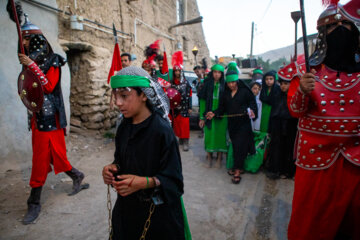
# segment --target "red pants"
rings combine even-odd
[[[340,155],[334,164],[326,170],[307,170],[297,167],[296,172],[294,194],[292,208],[292,213],[288,229],[288,240],[313,240],[320,240],[324,239],[329,240],[334,238],[338,232],[344,233],[352,237],[352,239],[360,239],[360,167],[354,165]]]
[[[35,128],[33,123],[32,132],[32,144],[33,152],[32,167],[32,171],[30,181],[30,186],[33,188],[43,186],[46,180],[48,173],[52,171],[51,164],[53,165],[55,174],[62,172],[70,171],[72,168],[67,158],[65,141],[63,129],[59,129],[54,131],[44,132],[39,130]]]
[[[172,122],[174,132],[176,136],[182,139],[189,139],[190,137],[190,128],[189,117],[184,117],[180,115],[180,114],[176,116],[174,120],[172,118],[170,113],[169,116],[169,117]]]

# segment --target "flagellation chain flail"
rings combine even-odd
[[[107,200],[108,218],[108,224],[109,240],[112,240],[113,233],[112,222],[112,206],[110,189],[110,185],[107,185]],[[149,228],[151,224],[151,217],[153,214],[155,210],[155,205],[152,201],[149,210],[149,214],[144,226],[144,227],[140,240],[145,240],[146,235]]]

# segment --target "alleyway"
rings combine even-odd
[[[69,158],[73,165],[86,173],[85,181],[90,183],[90,189],[71,197],[66,196],[71,189],[71,180],[64,174],[55,175],[50,173],[43,191],[42,200],[42,211],[37,223],[25,226],[20,222],[27,208],[26,202],[30,189],[28,185],[30,174],[31,159],[27,159],[28,163],[18,164],[19,160],[14,161],[14,166],[0,173],[0,239],[8,240],[23,239],[30,240],[61,239],[92,240],[107,239],[108,233],[108,214],[106,205],[107,187],[102,183],[101,173],[102,167],[113,160],[114,144],[110,140],[94,134],[85,136],[72,134],[67,138]],[[293,180],[268,180],[263,173],[244,175],[240,185],[231,184],[230,179],[225,170],[224,166],[220,169],[208,169],[204,167],[205,159],[202,140],[197,137],[198,132],[192,132],[190,141],[191,147],[190,152],[182,152],[183,172],[185,183],[185,191],[184,200],[187,211],[190,226],[194,240],[206,240],[271,239],[286,239],[286,231],[291,209],[291,203],[293,187]],[[116,196],[111,190],[113,204]]]

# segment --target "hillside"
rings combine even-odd
[[[256,55],[256,57],[260,57],[265,61],[270,60],[270,62],[276,61],[277,60],[283,57],[285,57],[287,61],[290,61],[290,57],[294,55],[294,45],[290,45],[285,47],[272,50],[266,52],[258,55]],[[304,50],[302,41],[297,44],[298,48],[298,55],[301,54],[303,54]]]

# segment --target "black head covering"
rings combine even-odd
[[[275,70],[270,70],[270,71],[264,74],[262,80],[262,86],[266,86],[267,87],[265,80],[267,76],[271,76],[274,77],[274,85],[276,84],[277,74]]]
[[[254,85],[258,85],[259,87],[260,88],[261,88],[261,84],[259,82],[253,81],[249,84],[250,90]]]
[[[51,46],[45,37],[41,34],[32,34],[31,33],[30,38],[29,51],[25,50],[26,55],[28,55],[39,67],[42,71],[43,71],[45,75],[51,66],[55,67],[59,67],[63,66],[66,62],[64,58],[59,55],[54,53],[51,47]]]
[[[262,85],[262,86],[260,94],[260,100],[270,105],[272,105],[276,104],[276,99],[279,94],[281,94],[281,91],[279,86],[276,82],[276,75],[277,75],[275,70],[272,70],[268,72],[263,76]],[[269,88],[266,84],[265,80],[267,76],[273,76],[274,78],[274,83],[271,87],[270,93],[268,95]]]
[[[355,60],[355,54],[359,52],[359,33],[356,27],[350,22],[351,30],[350,30],[343,26],[338,26],[329,34],[328,34],[326,39],[327,45],[327,50],[326,55],[324,61],[325,65],[335,70],[349,72],[356,72],[360,71],[360,64],[357,64]]]
[[[29,49],[25,49],[25,54],[35,62],[43,72],[45,75],[51,66],[55,67],[59,67],[63,66],[66,62],[64,58],[59,55],[54,53],[51,46],[43,34],[41,30],[37,26],[30,22],[27,14],[23,14],[25,15],[25,23],[21,26],[22,36],[25,37],[29,37],[30,39],[29,45]],[[17,51],[20,53],[20,46]],[[19,46],[23,43],[19,42]]]
[[[290,80],[289,80],[282,78],[279,76],[278,82],[281,83],[282,82],[286,82],[290,83],[292,81]]]
[[[310,56],[309,61],[310,66],[317,66],[323,63],[329,67],[337,71],[354,72],[360,71],[360,64],[356,63],[355,57],[359,52],[359,30],[357,26],[359,26],[359,18],[352,15],[357,11],[352,13],[347,11],[355,7],[358,0],[354,0],[343,6],[341,4],[335,3],[329,4],[327,8],[323,11],[319,17],[317,25],[318,31],[317,41],[314,53]],[[352,25],[350,30],[341,25],[338,25],[339,23]],[[332,32],[328,34],[328,29],[333,27],[337,26]]]
[[[208,92],[212,94],[213,92],[214,80],[215,82],[213,75],[213,71],[210,71],[206,78],[205,78],[204,82],[204,86],[198,96],[199,96],[200,99],[206,99],[206,96],[207,92],[211,90],[211,92]],[[225,77],[224,72],[221,72],[221,77],[219,81],[220,85],[220,91],[223,91],[225,88]],[[207,90],[204,89],[207,88]],[[210,88],[212,89],[209,89]]]
[[[252,96],[253,94],[251,90],[251,87],[244,82],[243,80],[239,79],[237,82],[238,88],[243,88],[247,90],[251,93]],[[228,88],[230,90],[227,86],[225,87]]]
[[[204,81],[204,86],[201,90],[199,94],[199,98],[202,99],[206,100],[206,102],[204,114],[212,110],[212,105],[214,86],[214,82],[213,71],[210,71],[207,78]],[[224,74],[225,73],[221,72],[221,77],[219,81],[220,85],[219,88],[219,99],[221,99],[224,93],[226,86],[225,81]],[[211,129],[211,121],[207,120],[206,119],[205,123],[208,128]]]

